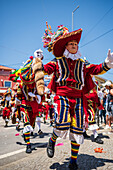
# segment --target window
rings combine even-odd
[[[11,83],[13,82],[9,81],[4,81],[4,87],[9,87],[10,89],[12,84]]]

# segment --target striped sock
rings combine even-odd
[[[19,118],[16,118],[16,126],[20,125],[19,124]]]
[[[52,136],[50,139],[50,141],[55,143],[57,138],[59,137],[55,134],[54,130]]]
[[[77,158],[80,145],[75,142],[76,141],[71,141],[71,158],[70,162],[72,163],[77,161]]]
[[[19,124],[19,121],[16,121],[16,128]]]
[[[24,133],[27,145],[30,145],[30,131],[29,131],[25,133]]]

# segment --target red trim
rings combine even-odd
[[[20,77],[22,81],[27,82],[25,83],[30,83],[31,84],[35,82],[34,78],[33,80],[28,80],[28,81],[24,79],[23,78],[21,74],[19,74]]]

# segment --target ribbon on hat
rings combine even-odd
[[[50,53],[52,51],[54,42],[59,38],[64,35],[68,33],[69,33],[69,32],[68,28],[62,25],[61,25],[57,27],[57,31],[53,33],[50,25],[48,26],[47,20],[46,22],[46,26],[47,28],[45,30],[44,36],[42,37],[43,41],[42,39],[43,43],[43,47],[46,48],[47,48],[47,49]]]

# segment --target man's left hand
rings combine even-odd
[[[107,59],[106,57],[105,62],[109,68],[113,68],[113,51],[112,54],[110,48],[108,51]]]

